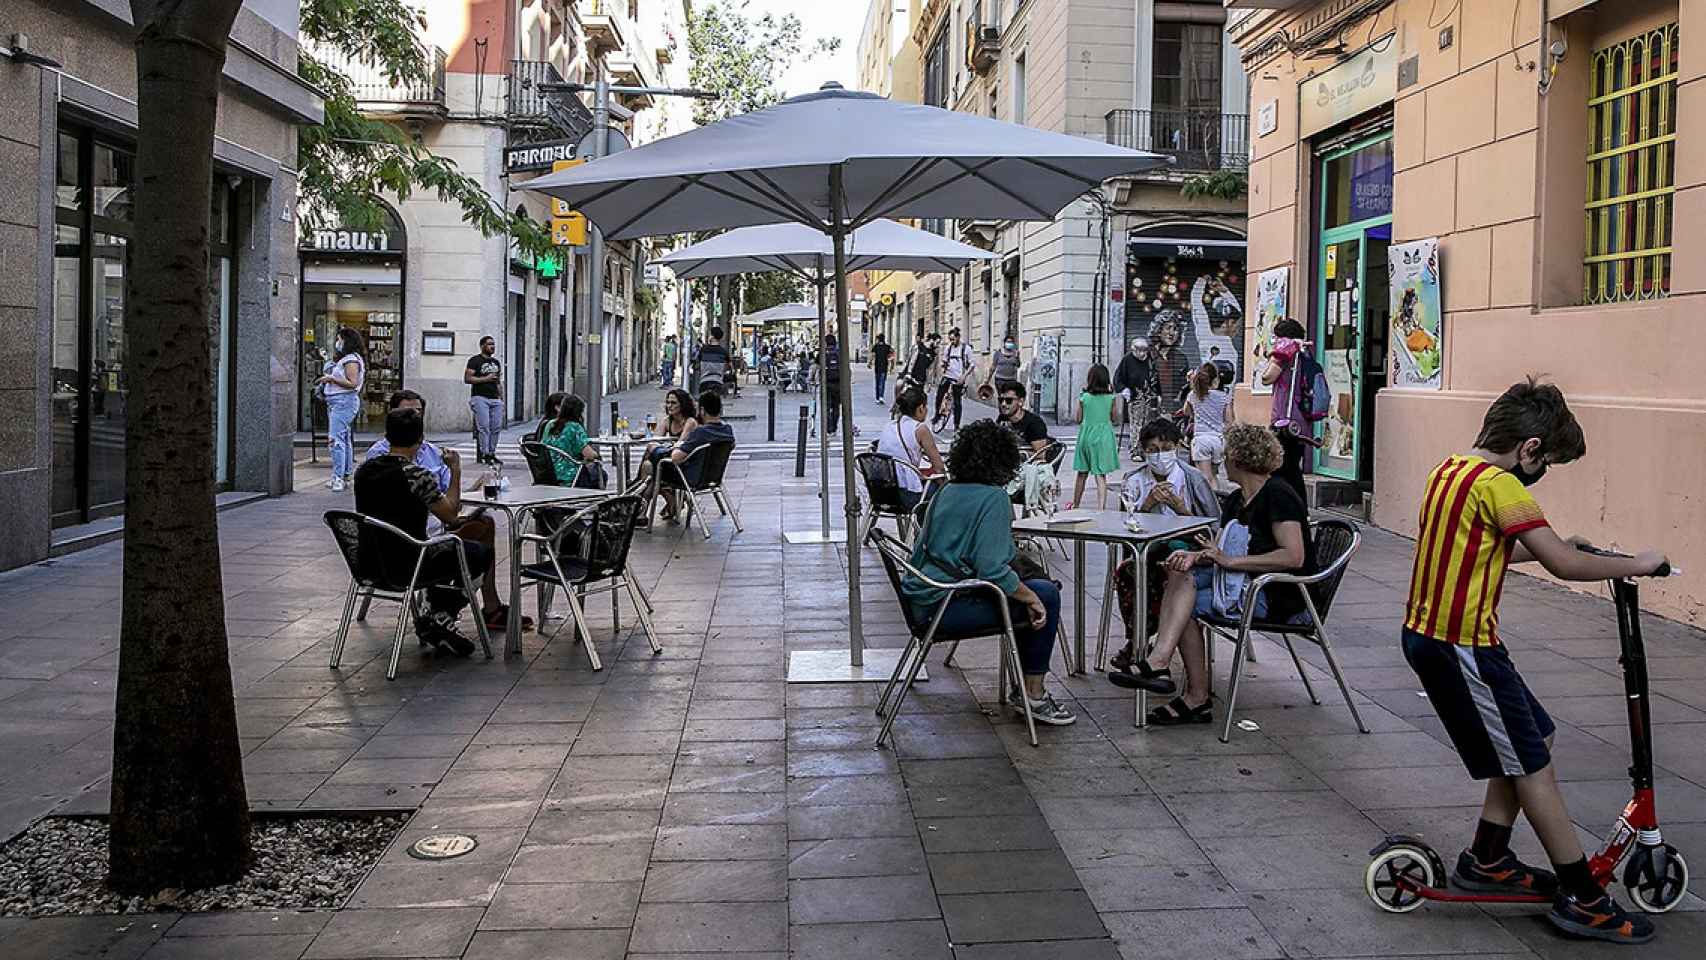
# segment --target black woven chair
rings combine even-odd
[[[613,623],[619,631],[620,624],[615,612],[619,605],[618,591],[627,590],[655,655],[663,650],[649,616],[651,605],[639,583],[628,573],[628,559],[635,528],[634,523],[644,506],[638,496],[625,495],[611,498],[575,513],[548,534],[528,533],[521,538],[536,544],[542,558],[521,568],[522,581],[536,585],[540,591],[539,607],[541,628],[550,604],[550,591],[562,589],[593,669],[603,669],[581,601],[591,593],[612,592],[613,596]],[[568,619],[549,636],[554,640]]]
[[[386,677],[395,680],[403,642],[417,591],[430,587],[458,588],[477,610],[477,579],[470,574],[463,541],[450,533],[422,541],[391,525],[359,513],[334,510],[323,515],[352,577],[330,659],[330,668],[338,669],[358,596],[362,601],[362,618],[373,598],[396,601],[400,606]],[[422,576],[426,563],[448,552],[457,558],[456,572],[434,578]],[[493,657],[484,618],[476,613],[475,620],[478,636],[487,660]],[[398,557],[413,555],[412,564],[405,569],[395,562]]]
[[[562,453],[537,441],[527,440],[520,444],[520,451],[529,469],[531,482],[535,485],[552,486],[559,485],[552,458],[553,454]]]
[[[1278,637],[1285,644],[1312,703],[1321,705],[1293,644],[1294,638],[1317,644],[1361,733],[1371,732],[1362,719],[1332,649],[1325,623],[1350,559],[1360,545],[1361,536],[1356,525],[1349,520],[1328,519],[1311,524],[1319,572],[1306,576],[1271,572],[1254,578],[1245,585],[1242,603],[1243,616],[1237,618],[1214,615],[1197,618],[1205,633],[1209,669],[1212,677],[1214,638],[1224,635],[1235,643],[1221,742],[1229,741],[1239,683],[1250,649],[1251,633],[1259,632]],[[1271,587],[1278,590],[1295,589],[1301,596],[1309,621],[1302,624],[1253,619],[1255,599]]]
[[[866,489],[864,516],[860,522],[859,543],[866,543],[878,520],[885,517],[895,520],[899,539],[907,543],[911,543],[911,529],[918,519],[913,508],[908,507],[902,499],[905,490],[900,481],[903,472],[918,478],[921,488],[925,487],[922,475],[912,464],[889,455],[875,452],[859,453],[855,458],[855,468]]]
[[[653,521],[657,494],[666,491],[675,491],[683,496],[685,510],[693,516],[706,540],[710,540],[711,534],[699,507],[700,497],[709,496],[723,515],[731,516],[738,534],[742,529],[738,514],[727,496],[723,483],[728,464],[735,448],[735,440],[712,441],[697,448],[678,464],[667,456],[659,461],[653,475],[653,488],[649,497],[648,525]],[[689,473],[697,473],[697,482],[689,482]]]
[[[881,696],[875,712],[885,718],[875,743],[880,748],[889,735],[900,708],[933,644],[946,642],[957,645],[960,641],[995,636],[1001,645],[997,683],[999,700],[1006,702],[1009,675],[1016,678],[1023,675],[1006,593],[991,581],[971,579],[945,583],[928,578],[910,563],[908,547],[878,528],[870,533],[871,542],[876,546],[909,630],[909,640]],[[1001,626],[996,630],[957,632],[940,629],[940,622],[949,604],[959,595],[987,591],[1001,611]],[[901,579],[908,574],[946,593],[928,618],[921,616],[901,591]],[[1028,701],[1020,695],[1032,747],[1038,746],[1033,718]]]

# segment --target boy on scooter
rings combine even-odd
[[[1583,434],[1560,389],[1531,379],[1511,387],[1489,407],[1471,453],[1448,457],[1429,476],[1419,517],[1417,548],[1402,635],[1403,649],[1472,778],[1489,781],[1474,841],[1459,857],[1451,882],[1471,891],[1553,894],[1548,921],[1569,935],[1633,944],[1650,941],[1655,929],[1646,917],[1627,913],[1593,878],[1556,781],[1550,753],[1555,724],[1523,682],[1498,634],[1498,603],[1508,564],[1535,561],[1560,580],[1595,581],[1651,574],[1666,562],[1663,554],[1651,550],[1632,558],[1594,556],[1576,549],[1580,538],[1560,539],[1528,491],[1552,465],[1571,462],[1586,454]],[[1543,845],[1556,873],[1524,865],[1508,846],[1517,813],[1525,813]]]

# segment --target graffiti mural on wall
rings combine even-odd
[[[1130,260],[1127,267],[1126,341],[1145,336],[1159,353],[1156,369],[1164,398],[1175,399],[1186,387],[1188,373],[1206,362],[1213,362],[1221,371],[1222,382],[1230,387],[1238,381],[1243,354],[1244,310],[1236,292],[1243,283],[1244,264],[1237,260],[1143,257]]]

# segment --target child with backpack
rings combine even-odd
[[[1273,330],[1273,347],[1261,376],[1262,382],[1273,387],[1271,425],[1280,442],[1284,456],[1281,467],[1273,475],[1290,483],[1304,502],[1308,502],[1303,478],[1302,463],[1306,448],[1320,445],[1314,434],[1314,424],[1325,418],[1332,397],[1324,373],[1314,356],[1302,325],[1296,320],[1285,318],[1276,323]]]

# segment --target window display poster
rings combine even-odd
[[[1033,388],[1031,410],[1051,412],[1055,411],[1059,359],[1059,338],[1051,335],[1036,335],[1033,345],[1033,362],[1031,368]]]
[[[1442,388],[1442,356],[1443,322],[1440,303],[1440,275],[1437,237],[1391,246],[1388,254],[1392,326],[1392,359],[1391,386],[1398,388],[1437,390]]]
[[[1288,302],[1289,267],[1278,267],[1261,273],[1257,276],[1257,304],[1254,336],[1251,390],[1255,394],[1272,394],[1273,386],[1261,384],[1259,373],[1271,351],[1274,325],[1287,316]]]

